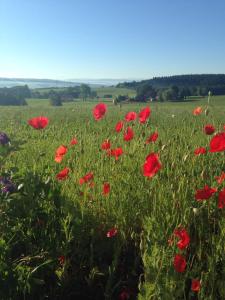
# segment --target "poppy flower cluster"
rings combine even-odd
[[[67,166],[66,168],[65,168],[56,175],[56,179],[60,181],[66,180],[68,177],[70,170]]]
[[[220,152],[225,151],[225,132],[220,132],[222,133],[219,133],[213,136],[213,137],[210,142],[210,150],[208,151],[213,152]]]
[[[133,139],[134,135],[134,133],[131,127],[128,127],[125,132],[124,135],[124,141],[128,141],[127,142]]]
[[[208,124],[204,126],[204,131],[206,135],[212,135],[215,131],[215,127],[213,126],[214,125]]]
[[[58,147],[55,154],[55,160],[57,163],[61,163],[62,160],[65,154],[67,153],[68,149],[66,146],[62,145]]]
[[[109,141],[108,139],[104,141],[101,146],[102,150],[107,150],[111,148],[111,146],[110,139]]]
[[[198,202],[201,201],[210,199],[213,195],[214,193],[218,192],[218,208],[221,209],[225,207],[225,188],[220,191],[217,190],[219,189],[213,188],[212,188],[206,185],[203,189],[197,190],[195,194],[195,198]]]
[[[79,179],[79,180],[80,185],[84,185],[82,184],[87,183],[93,180],[94,176],[95,175],[91,172],[87,173],[86,175]]]
[[[111,238],[117,235],[118,231],[117,228],[113,227],[114,228],[109,229],[106,234],[107,237],[110,238]]]
[[[37,129],[43,129],[49,124],[49,120],[48,118],[43,116],[38,116],[40,117],[36,117],[28,120],[28,124],[34,128]]]
[[[188,233],[185,228],[180,227],[174,230],[174,235],[179,238],[178,243],[177,241],[177,246],[180,250],[184,250],[189,246],[190,242],[190,238]],[[174,268],[177,272],[182,273],[185,271],[187,263],[186,264],[186,260],[184,256],[180,254],[176,254],[174,257],[174,261],[173,262]]]
[[[202,107],[196,107],[193,111],[193,115],[195,116],[200,115],[203,111]]]
[[[155,153],[150,153],[146,158],[145,162],[143,166],[143,175],[150,178],[154,176],[162,167],[161,162],[159,160],[159,154]]]
[[[153,142],[153,143],[157,141],[158,137],[158,132],[155,132],[151,134],[147,139],[145,143],[148,144],[152,142]]]
[[[100,103],[96,105],[93,110],[93,116],[96,121],[97,121],[101,120],[104,116],[107,110],[107,106],[103,103]]]
[[[198,147],[200,148],[196,148],[194,152],[195,156],[196,155],[206,154],[207,152],[207,150],[203,147]]]

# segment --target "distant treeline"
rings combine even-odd
[[[127,82],[121,83],[116,86],[119,88],[130,88],[136,90],[137,94],[134,100],[139,101],[144,101],[150,98],[157,99],[161,101],[171,100],[176,101],[185,100],[186,97],[193,96],[206,96],[210,90],[213,95],[225,95],[225,74],[204,74],[202,75],[182,75],[162,77],[156,77],[152,79],[140,81]]]
[[[25,99],[31,97],[31,92],[27,85],[23,86],[20,86],[8,88],[0,88],[0,105],[27,105],[27,104]]]
[[[61,102],[69,102],[79,98],[85,100],[88,98],[95,98],[97,95],[96,91],[92,90],[89,86],[85,84],[82,84],[79,86],[70,87],[66,88],[52,89],[44,90],[46,89],[40,90],[33,90],[32,93],[32,97],[35,98],[44,99],[48,98],[51,99],[60,98]]]

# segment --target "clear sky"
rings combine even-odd
[[[65,79],[88,78],[150,78],[154,76],[165,75],[197,73],[225,73],[225,0],[68,0],[0,0],[0,77],[20,77]]]

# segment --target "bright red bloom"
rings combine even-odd
[[[147,108],[142,109],[139,114],[139,122],[141,123],[145,123],[149,117],[151,113],[151,111],[149,107],[145,107]]]
[[[193,111],[193,115],[195,115],[196,116],[201,114],[202,112],[203,111],[201,107],[196,107]]]
[[[70,171],[69,168],[65,168],[57,174],[56,177],[58,180],[64,180],[68,178],[68,175]]]
[[[192,279],[191,290],[195,292],[198,292],[200,289],[201,285],[199,280],[197,279]]]
[[[143,166],[143,175],[151,178],[152,177],[162,168],[162,166],[158,158],[160,156],[156,153],[150,153],[146,158],[146,160]]]
[[[90,181],[94,178],[94,177],[93,173],[89,172],[91,173],[87,173],[86,175],[79,179],[79,181],[80,185],[81,185]]]
[[[129,141],[133,139],[134,135],[134,133],[131,127],[128,127],[125,133],[124,134],[124,141]]]
[[[137,113],[135,112],[128,112],[125,117],[125,119],[127,122],[135,120],[137,117]]]
[[[120,132],[122,130],[123,126],[124,126],[123,121],[119,121],[116,125],[115,127],[115,131],[118,132]]]
[[[215,179],[217,180],[218,184],[221,184],[225,179],[225,172],[222,172],[220,176],[216,176]]]
[[[117,161],[120,155],[121,156],[123,153],[123,151],[121,147],[113,149],[107,151],[108,155],[113,156],[114,156]]]
[[[118,231],[116,228],[112,228],[107,232],[106,236],[109,238],[113,237],[117,235]]]
[[[103,186],[103,193],[102,191],[103,195],[108,195],[110,192],[110,184],[108,183],[104,183]]]
[[[34,128],[37,129],[41,129],[45,128],[48,124],[49,123],[49,119],[47,117],[39,116],[40,117],[31,118],[33,119],[28,120],[28,124]]]
[[[78,142],[76,138],[73,138],[70,143],[71,147],[73,145],[76,145]]]
[[[109,140],[108,139],[104,141],[101,146],[102,150],[106,150],[110,149],[111,145]]]
[[[219,198],[218,204],[218,208],[222,209],[223,208],[225,207],[225,188],[219,192],[219,196],[218,200]]]
[[[148,144],[151,142],[155,142],[158,138],[158,132],[155,132],[149,136],[145,143]]]
[[[188,246],[190,242],[190,238],[187,232],[184,228],[179,228],[174,231],[174,235],[176,236],[180,239],[177,243],[177,247],[181,250],[182,250],[188,247]]]
[[[210,188],[210,187],[206,185],[203,189],[197,190],[195,194],[195,198],[197,201],[206,200],[210,198],[216,191],[217,193],[217,189],[214,188]]]
[[[187,264],[185,259],[182,255],[176,254],[174,258],[174,262],[173,262],[175,270],[180,273],[184,272]]]
[[[213,125],[209,124],[208,124],[204,126],[204,132],[208,135],[212,135],[215,131],[215,127]]]
[[[221,132],[223,133],[219,133],[214,136],[213,137],[210,142],[210,152],[218,152],[225,151],[225,132]]]
[[[198,147],[200,148],[196,148],[194,152],[195,156],[196,155],[206,154],[207,150],[203,147]]]
[[[93,115],[95,120],[99,120],[103,118],[107,110],[107,106],[103,103],[100,103],[96,105],[93,110]]]
[[[64,155],[67,153],[68,149],[66,146],[62,145],[58,147],[55,154],[55,161],[59,163],[62,161]]]

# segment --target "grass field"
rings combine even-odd
[[[0,193],[0,299],[137,299],[142,300],[199,299],[206,300],[225,299],[225,257],[225,209],[218,208],[218,194],[225,187],[224,182],[219,185],[215,178],[225,171],[224,151],[196,156],[193,151],[199,147],[205,147],[208,151],[212,136],[208,136],[202,131],[205,124],[213,124],[218,132],[223,132],[225,123],[225,96],[211,98],[209,106],[206,98],[185,103],[171,103],[125,104],[120,107],[107,102],[108,109],[104,118],[96,122],[91,114],[96,102],[82,102],[66,103],[61,107],[51,107],[47,100],[28,99],[28,107],[0,107],[0,131],[6,133],[11,141],[11,146],[0,146],[0,176],[10,178],[20,188],[14,193]],[[151,109],[151,116],[146,123],[140,124],[138,120],[124,124],[133,128],[134,138],[127,143],[123,138],[123,132],[117,133],[114,128],[117,122],[124,119],[127,112],[132,111],[138,112],[148,105]],[[154,152],[158,154],[162,167],[155,176],[149,178],[143,175],[143,168],[147,155]],[[202,189],[206,185],[218,189],[208,201],[196,201],[195,196],[196,190]],[[123,154],[116,160],[100,148],[105,139],[110,139],[112,149],[122,146]],[[28,125],[28,119],[39,116],[46,116],[50,120],[46,129],[36,130]],[[190,238],[190,243],[181,250],[177,245],[178,239],[174,233],[175,229],[185,228]],[[56,163],[54,159],[56,150],[61,145],[67,146],[68,150],[61,163]],[[179,253],[186,262],[185,270],[177,271],[174,265],[174,258]],[[55,176],[66,167],[70,169],[67,180],[58,181]],[[90,183],[80,185],[79,180],[90,171],[94,177]],[[158,132],[158,139],[146,145],[146,140],[153,132]],[[201,115],[193,116],[192,111],[197,106],[204,108]],[[110,193],[104,196],[103,183],[110,183]],[[109,89],[99,90],[102,95],[114,92]],[[193,288],[193,279],[200,285],[199,290]],[[72,147],[69,143],[75,137],[78,143]],[[203,113],[208,105],[208,114]]]

